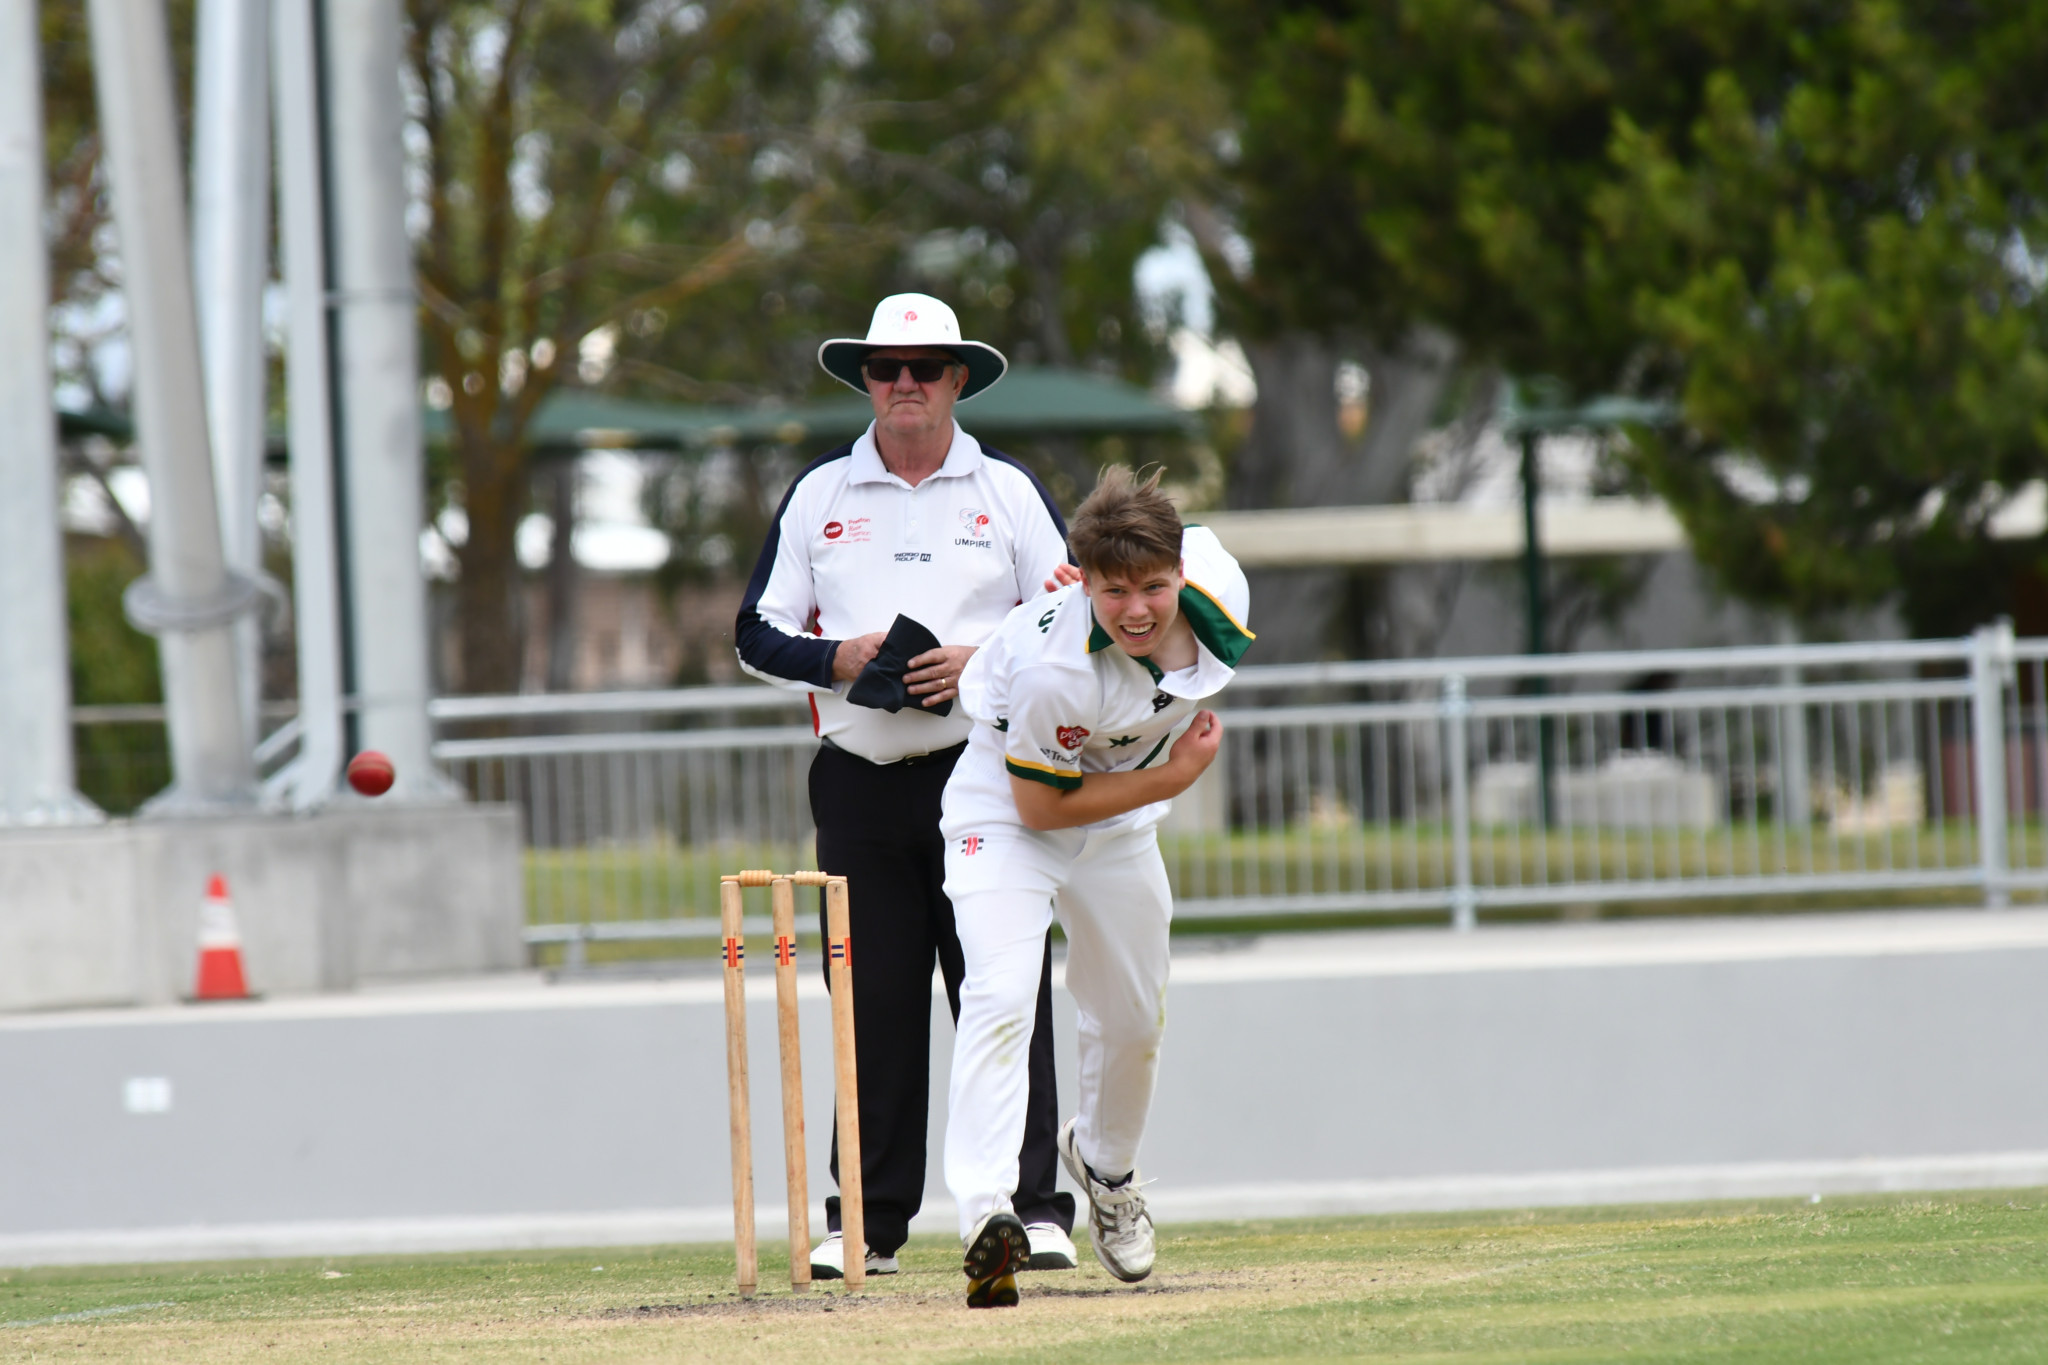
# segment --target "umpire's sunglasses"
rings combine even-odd
[[[868,376],[878,384],[893,384],[906,368],[915,382],[922,384],[934,383],[941,379],[956,361],[925,358],[911,359],[887,358],[870,358],[864,362],[863,368]]]

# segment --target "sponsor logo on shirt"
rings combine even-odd
[[[1087,739],[1091,732],[1085,728],[1078,726],[1059,726],[1057,730],[1057,739],[1062,748],[1069,750],[1078,750]]]
[[[1046,611],[1039,619],[1036,625],[1041,633],[1047,633],[1051,624],[1057,615],[1057,608]]]
[[[931,562],[932,556],[927,552],[906,552],[896,552],[894,558],[897,563],[914,562]]]
[[[828,540],[837,540],[844,534],[844,525],[837,520],[826,523],[823,529],[823,535]]]
[[[822,529],[823,539],[830,543],[865,543],[872,539],[871,517],[852,517],[843,522],[838,520],[827,521]]]
[[[1040,746],[1038,751],[1051,762],[1055,764],[1073,766],[1078,763],[1078,755],[1061,750],[1048,747]]]
[[[961,842],[963,856],[975,856],[982,848],[984,841],[981,835],[970,835],[964,837]]]
[[[1152,709],[1155,714],[1171,705],[1173,698],[1162,691],[1157,691],[1152,699]]]
[[[983,548],[992,548],[993,542],[989,535],[990,519],[986,512],[972,507],[960,509],[959,520],[967,534],[955,539],[955,545]]]

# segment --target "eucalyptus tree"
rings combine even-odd
[[[1327,336],[1348,326],[1384,341],[1438,328],[1471,357],[1555,382],[1566,396],[1618,391],[1673,399],[1685,418],[1677,432],[1634,434],[1636,472],[1671,501],[1718,580],[1746,598],[1811,614],[1896,598],[1917,630],[1957,630],[2002,608],[2016,573],[2040,561],[2043,546],[1995,541],[1991,520],[2021,485],[2048,472],[2045,204],[2048,18],[2038,7],[1881,0],[1800,0],[1780,5],[1471,0],[1205,8],[1244,132],[1237,179],[1256,288],[1245,292],[1253,329]]]
[[[528,432],[542,401],[563,382],[603,378],[625,326],[663,310],[680,309],[748,265],[817,207],[811,187],[753,173],[780,117],[777,100],[809,83],[798,5],[761,0],[700,4],[668,0],[413,0],[409,7],[410,149],[416,187],[414,228],[430,403],[447,409],[466,536],[458,548],[461,687],[473,691],[516,690],[520,669],[519,571],[514,538],[529,497]],[[684,204],[655,229],[654,199]]]

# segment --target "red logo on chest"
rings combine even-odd
[[[823,527],[823,535],[828,540],[838,540],[845,530],[841,522],[835,521],[830,521]]]
[[[1085,728],[1077,726],[1062,726],[1057,729],[1058,741],[1062,748],[1072,750],[1079,749],[1089,736],[1091,732]]]

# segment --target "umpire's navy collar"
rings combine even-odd
[[[872,421],[867,429],[853,444],[848,484],[888,483],[907,490],[913,486],[888,470],[883,462],[874,438],[875,427]],[[953,424],[953,439],[945,460],[930,478],[958,477],[972,475],[982,467],[985,460],[979,441],[966,434],[956,419]]]

